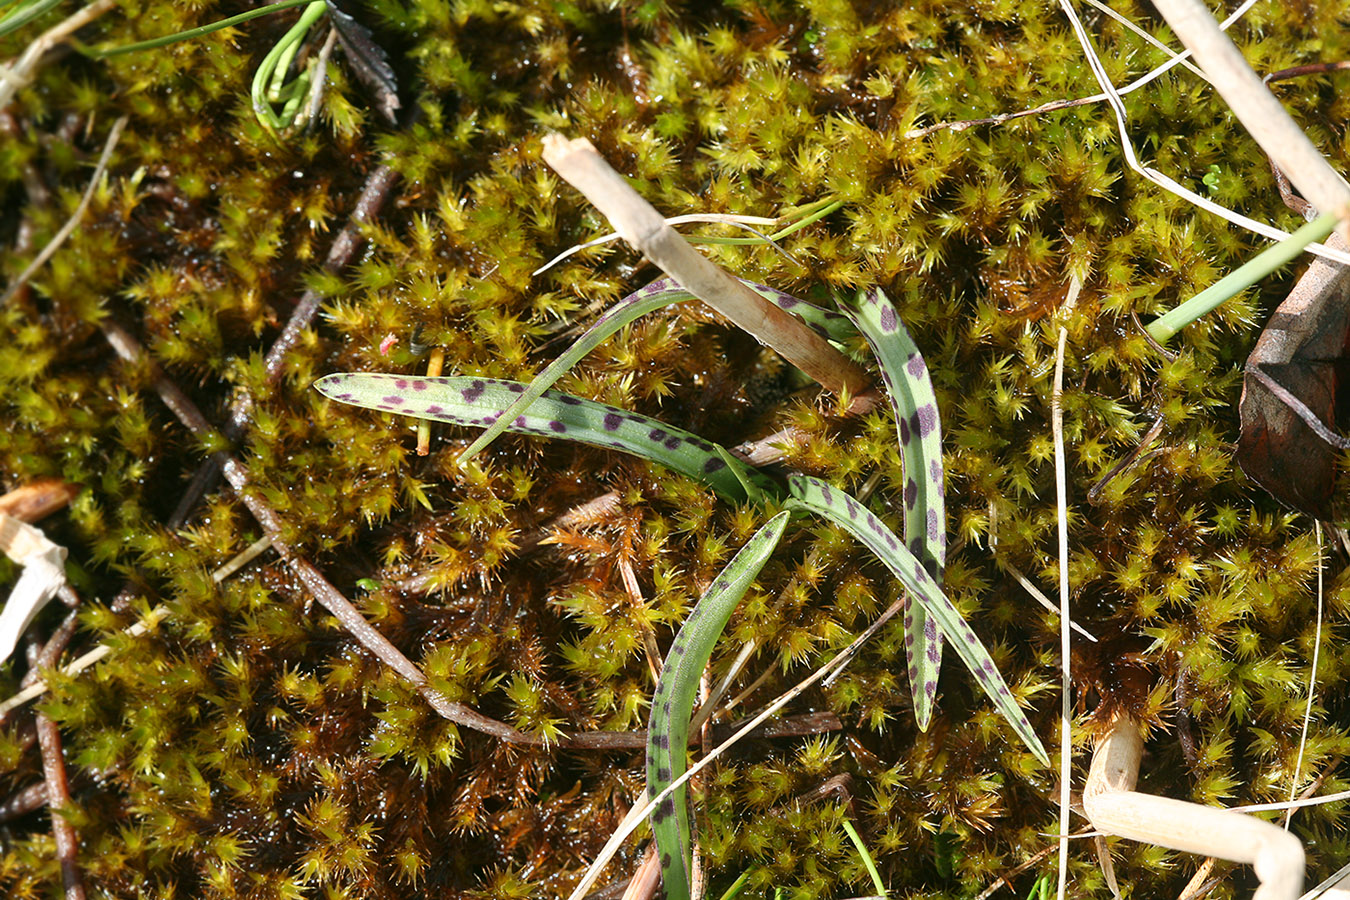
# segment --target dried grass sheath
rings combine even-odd
[[[1275,825],[1243,813],[1135,791],[1143,745],[1138,721],[1119,713],[1096,748],[1083,794],[1083,807],[1093,826],[1106,833],[1174,849],[1253,865],[1260,883],[1253,900],[1293,900],[1301,895],[1305,861],[1303,846],[1297,838]]]
[[[699,253],[599,155],[592,144],[584,138],[570,140],[556,133],[544,137],[543,159],[563,178],[584,194],[607,218],[624,239],[685,288],[831,391],[857,396],[867,390],[871,381],[865,372],[795,318],[765,300]]]

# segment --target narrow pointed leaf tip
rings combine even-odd
[[[686,619],[669,650],[652,703],[647,746],[648,795],[654,797],[685,773],[688,736],[693,706],[703,671],[734,608],[775,550],[789,521],[789,513],[781,512],[759,529],[720,573]],[[687,806],[687,791],[683,786],[659,803],[651,818],[659,855],[666,900],[686,900],[690,895],[690,871],[692,867],[692,827]]]
[[[986,649],[958,611],[924,568],[887,526],[860,502],[841,490],[810,476],[794,475],[788,478],[789,490],[795,504],[839,524],[876,554],[936,621],[985,693],[1027,746],[1044,765],[1049,765],[1048,755]],[[912,633],[906,632],[906,641],[911,641]]]
[[[906,546],[940,587],[945,567],[946,524],[940,418],[936,396],[926,363],[891,301],[880,289],[859,292],[857,312],[839,304],[869,344],[878,361],[897,426],[899,449],[905,474],[904,503],[904,537]],[[905,617],[906,645],[907,668],[914,702],[915,719],[921,730],[926,730],[935,703],[943,637],[934,620],[906,593]]]
[[[752,477],[761,489],[774,495],[782,491],[769,478],[747,467],[738,473],[729,468],[714,444],[688,432],[646,416],[558,392],[547,391],[508,424],[507,431],[570,440],[621,451],[655,462],[708,485],[721,496],[736,502],[747,500],[740,478]],[[332,374],[315,381],[314,388],[331,399],[364,408],[481,429],[493,424],[527,387],[517,382],[471,377],[425,377],[363,373]]]

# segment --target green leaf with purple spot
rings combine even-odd
[[[703,674],[717,641],[739,600],[775,550],[789,521],[789,512],[781,512],[759,529],[720,573],[686,619],[668,652],[652,703],[647,746],[647,768],[648,796],[655,797],[686,771],[689,727],[695,698]],[[692,825],[688,814],[687,792],[682,786],[661,802],[652,814],[653,833],[657,844],[666,900],[686,900],[690,895],[690,873],[692,866]]]
[[[818,479],[802,475],[791,475],[788,480],[791,505],[821,515],[842,526],[880,558],[935,621],[972,673],[982,689],[1028,747],[1042,763],[1049,765],[1048,755],[984,646],[923,566],[884,523],[862,504],[846,493]],[[906,631],[906,642],[911,641],[912,633]]]
[[[608,310],[562,354],[533,379],[527,388],[506,410],[502,423],[490,426],[460,456],[460,463],[468,461],[507,429],[506,423],[515,419],[564,374],[607,338],[642,316],[675,303],[693,299],[693,295],[683,289],[672,278],[661,278],[625,297]],[[818,307],[772,288],[742,279],[743,283],[779,307],[797,316],[820,335],[835,340],[844,340],[851,329],[845,316]]]
[[[747,496],[739,478],[749,476],[768,493],[782,493],[769,478],[748,467],[738,473],[729,468],[712,442],[646,416],[558,392],[546,391],[506,425],[506,429],[518,433],[566,439],[633,454],[703,482],[728,499],[742,502]],[[493,425],[526,389],[526,385],[516,382],[464,376],[437,378],[367,373],[330,374],[316,381],[313,387],[329,398],[360,407],[481,429]]]
[[[903,524],[905,544],[940,588],[944,576],[946,546],[946,525],[941,437],[938,404],[926,364],[893,305],[881,290],[860,291],[856,313],[839,304],[870,345],[879,364],[897,425],[901,458],[905,475]],[[943,636],[936,623],[907,592],[904,621],[907,665],[917,723],[925,731],[929,723],[936,695]]]

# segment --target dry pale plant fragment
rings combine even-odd
[[[13,588],[0,614],[0,662],[9,658],[23,632],[46,604],[65,584],[64,565],[66,550],[47,539],[41,530],[5,513],[0,513],[0,550],[23,567],[23,572]]]
[[[1302,844],[1296,837],[1273,824],[1245,814],[1135,791],[1144,741],[1138,721],[1122,711],[1115,716],[1095,750],[1083,795],[1083,808],[1094,827],[1106,833],[1177,850],[1253,865],[1260,883],[1253,900],[1296,900],[1302,889],[1305,860]]]

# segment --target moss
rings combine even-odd
[[[13,278],[73,210],[109,122],[125,113],[131,124],[83,225],[0,317],[0,472],[6,485],[57,474],[85,490],[48,529],[95,578],[80,643],[112,642],[115,653],[79,678],[56,677],[44,708],[65,734],[86,877],[104,895],[284,896],[563,895],[642,787],[635,754],[514,747],[440,721],[410,687],[369,659],[272,555],[217,586],[205,574],[256,539],[260,530],[232,494],[213,494],[181,530],[164,525],[204,452],[149,392],[150,367],[117,362],[94,326],[107,315],[134,326],[158,362],[220,424],[236,391],[257,397],[253,426],[239,446],[255,488],[286,520],[283,537],[313,559],[448,696],[538,735],[640,727],[653,684],[648,660],[758,520],[684,479],[596,450],[507,437],[463,472],[453,462],[468,436],[443,431],[426,459],[412,455],[407,422],[326,404],[307,385],[335,369],[416,369],[411,343],[442,347],[453,371],[516,378],[534,374],[569,331],[655,274],[623,246],[589,250],[536,278],[534,268],[607,224],[538,161],[545,128],[586,136],[663,211],[768,213],[835,194],[849,205],[783,242],[792,260],[760,246],[709,250],[733,271],[804,295],[877,283],[896,298],[932,369],[948,436],[949,588],[1047,737],[1054,732],[1056,623],[993,563],[988,544],[1046,588],[1057,578],[1049,408],[1057,307],[1070,272],[1087,280],[1072,316],[1065,392],[1076,618],[1094,633],[1130,641],[1151,686],[1140,702],[1155,714],[1148,788],[1211,803],[1284,798],[1296,756],[1312,640],[1316,555],[1306,521],[1279,510],[1231,464],[1241,365],[1259,322],[1293,279],[1287,274],[1183,332],[1174,361],[1160,358],[1132,327],[1249,257],[1257,242],[1143,183],[1123,167],[1110,115],[1094,107],[912,139],[908,128],[1002,113],[1096,90],[1058,13],[1024,4],[683,3],[377,2],[362,14],[394,57],[413,122],[383,129],[339,57],[319,129],[278,139],[256,124],[244,92],[252,69],[297,11],[184,44],[98,63],[74,57],[50,63],[10,108],[19,131],[0,148],[1,271]],[[1054,784],[950,663],[931,730],[914,730],[896,625],[885,628],[841,677],[799,703],[839,714],[844,728],[832,737],[750,742],[703,779],[699,821],[716,891],[752,861],[751,889],[805,898],[871,890],[840,820],[855,819],[896,896],[971,896],[1046,844]],[[808,433],[787,464],[857,488],[879,471],[874,509],[894,521],[902,478],[887,416],[840,421],[827,402],[789,398],[792,377],[705,310],[665,311],[615,337],[566,378],[565,388],[735,443],[791,422]],[[716,675],[752,636],[761,644],[735,690],[768,673],[745,705],[753,708],[847,643],[895,594],[887,578],[836,528],[797,530],[734,617]],[[1152,165],[1194,185],[1218,165],[1216,200],[1288,226],[1259,157],[1208,90],[1176,72],[1127,98],[1131,134]],[[1267,70],[1346,56],[1334,9],[1314,4],[1255,8],[1234,30],[1245,52]],[[1303,781],[1349,751],[1339,630],[1350,592],[1334,567]],[[369,248],[341,274],[319,268],[368,171],[386,158],[404,178],[398,201],[362,232]],[[15,821],[0,863],[0,892],[17,897],[53,894],[61,877],[43,815]],[[81,33],[86,43],[124,43],[211,21],[237,7],[155,2],[120,8]],[[1338,166],[1344,94],[1335,75],[1280,83],[1276,92]],[[1178,892],[1193,863],[1148,847],[1122,844],[1116,871],[1140,896]],[[260,358],[306,287],[326,297],[325,319],[305,333],[274,384]],[[1350,851],[1327,809],[1296,816],[1317,879]],[[1118,83],[1141,74],[1159,55],[1103,19],[1097,45]],[[0,790],[17,791],[39,777],[19,723],[0,731]],[[1130,451],[1155,414],[1167,424],[1159,451],[1085,503],[1086,489]],[[541,524],[606,490],[621,504],[532,547]],[[119,631],[159,602],[174,615],[140,638]],[[835,774],[854,777],[852,802],[807,797]],[[1080,896],[1105,892],[1085,850],[1072,870]],[[1187,764],[1173,728],[1183,707],[1197,757]],[[423,595],[399,587],[415,575],[435,590]],[[36,31],[2,39],[9,57]],[[608,877],[632,870],[630,848]]]

